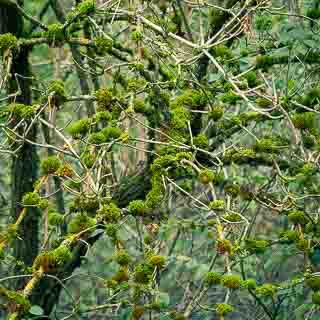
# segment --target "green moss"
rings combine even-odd
[[[133,31],[131,34],[131,38],[132,40],[137,42],[142,40],[143,38],[143,33],[137,30]]]
[[[139,283],[146,284],[150,282],[151,281],[154,270],[154,266],[153,268],[151,265],[144,263],[137,265],[134,269],[134,280]]]
[[[112,39],[109,39],[103,36],[99,36],[95,38],[95,48],[96,53],[100,56],[104,56],[109,53],[112,49],[113,47],[113,43]]]
[[[254,150],[249,148],[240,147],[238,150],[230,150],[225,153],[225,157],[224,158],[226,162],[232,162],[236,163],[243,162],[248,162],[252,160],[256,159],[256,154]]]
[[[96,99],[97,103],[98,109],[102,111],[105,110],[110,110],[111,106],[112,108],[113,97],[112,92],[107,88],[102,88],[98,90],[97,90],[95,94]]]
[[[299,240],[299,232],[296,230],[289,230],[282,233],[281,232],[280,238],[282,242],[285,242],[289,244],[295,242]]]
[[[264,14],[265,15],[261,15],[257,16],[256,15],[255,24],[257,31],[262,32],[266,32],[270,30],[271,30],[272,26],[272,16]]]
[[[48,222],[50,226],[58,226],[63,224],[64,222],[64,216],[58,212],[52,211],[48,213]]]
[[[149,264],[154,267],[156,267],[160,269],[163,269],[165,267],[166,263],[166,258],[164,256],[156,255],[152,255],[148,260],[148,264]]]
[[[90,152],[84,152],[81,156],[81,160],[88,169],[92,168],[96,160],[96,156],[92,153]]]
[[[227,214],[222,217],[229,222],[238,222],[242,221],[242,217],[239,214],[235,213],[229,213],[231,214]]]
[[[106,136],[101,132],[96,132],[94,133],[93,133],[89,136],[88,141],[90,144],[94,144],[97,145],[102,144],[106,142]]]
[[[58,266],[62,266],[64,265],[71,260],[72,256],[72,254],[69,248],[65,245],[60,245],[60,246],[52,251],[52,255],[55,261],[55,264]]]
[[[225,193],[231,196],[232,197],[237,197],[239,195],[240,191],[240,186],[237,184],[228,184],[230,185],[226,185],[224,188]]]
[[[261,254],[265,252],[268,247],[269,244],[268,241],[263,240],[251,239],[246,239],[245,242],[245,247],[248,252],[252,254]]]
[[[16,291],[7,290],[6,288],[2,287],[0,287],[0,296],[4,298],[8,301],[8,306],[16,306],[18,312],[22,313],[27,313],[30,308],[31,308],[31,304],[30,302],[23,294]],[[13,320],[17,319],[15,318],[16,319],[11,319]]]
[[[95,118],[97,122],[101,122],[105,121],[106,122],[110,121],[112,117],[110,112],[106,111],[101,111],[96,113]]]
[[[138,113],[144,114],[146,111],[146,107],[144,101],[141,99],[135,98],[137,99],[134,99],[133,103],[133,107],[135,112]]]
[[[193,154],[189,152],[178,152],[176,155],[176,161],[179,162],[180,162],[185,159],[186,160],[192,161],[193,157]]]
[[[44,210],[48,208],[49,206],[49,201],[47,199],[43,199],[39,202],[38,207],[39,209]]]
[[[210,286],[211,285],[217,285],[221,283],[221,278],[222,278],[221,274],[220,274],[216,272],[208,272],[205,277],[205,280],[206,284]]]
[[[51,156],[41,162],[41,169],[43,174],[46,175],[54,174],[60,167],[61,166],[61,162],[58,157],[54,156]]]
[[[257,286],[256,281],[255,279],[248,279],[244,281],[243,280],[242,285],[243,287],[249,290],[253,290],[256,289]]]
[[[271,56],[263,55],[259,55],[261,56],[257,56],[256,61],[256,68],[261,69],[266,72],[267,72],[269,68],[273,65],[273,57]]]
[[[48,26],[48,30],[46,33],[47,38],[49,41],[50,42],[62,42],[67,39],[68,35],[67,34],[65,29],[64,31],[64,27],[62,24],[58,23],[54,24],[52,24]]]
[[[220,98],[223,103],[231,105],[235,105],[242,99],[237,94],[232,91],[228,91],[228,92],[222,95],[221,96]]]
[[[225,315],[233,312],[234,310],[234,309],[230,304],[222,303],[221,304],[217,304],[216,307],[216,311],[219,316],[225,316]]]
[[[119,209],[116,205],[116,204],[111,202],[111,203],[105,205],[104,204],[100,210],[99,208],[98,214],[99,218],[108,223],[117,223],[121,216],[121,209]]]
[[[48,95],[50,95],[53,100],[53,103],[58,106],[64,103],[67,99],[66,95],[63,81],[59,80],[54,80],[49,83],[48,90]]]
[[[267,138],[263,139],[261,139],[255,144],[254,149],[254,150],[258,152],[273,153],[277,153],[279,152],[279,148],[274,140]]]
[[[209,119],[214,120],[212,121],[217,121],[221,119],[222,118],[224,114],[224,110],[223,106],[219,105],[215,105],[217,106],[212,107],[208,114]]]
[[[273,297],[277,292],[277,287],[275,285],[271,284],[263,284],[263,285],[256,288],[256,293],[257,295]]]
[[[209,203],[209,207],[213,210],[224,210],[225,208],[225,204],[224,200],[215,200]]]
[[[6,51],[10,49],[12,50],[18,48],[18,41],[16,37],[12,34],[10,33],[7,33],[0,35],[0,54],[2,54]]]
[[[136,216],[144,216],[146,212],[147,208],[146,204],[144,201],[140,200],[134,200],[130,202],[128,206],[128,211],[129,209],[130,213]]]
[[[222,276],[221,280],[221,284],[226,288],[233,289],[239,289],[241,286],[242,279],[241,278],[239,275],[233,275],[230,274]]]
[[[232,52],[227,46],[223,45],[218,45],[217,47],[216,45],[212,51],[212,53],[215,57],[219,57],[224,60],[230,60],[235,57],[234,56]]]
[[[95,194],[91,194],[85,193],[86,194],[82,194],[75,198],[74,203],[74,207],[77,209],[88,212],[91,212],[95,214],[96,212],[99,208],[99,202],[98,198]]]
[[[256,99],[256,103],[259,107],[266,108],[271,106],[272,104],[272,102],[268,99],[260,97]]]
[[[38,106],[28,106],[23,104],[13,103],[8,106],[8,110],[17,120],[28,119],[32,118],[36,113],[37,107]]]
[[[115,256],[115,261],[121,266],[127,266],[131,261],[132,260],[130,256],[127,251],[122,249],[122,250],[117,251],[116,255]]]
[[[114,127],[110,126],[112,127],[107,127],[101,130],[101,133],[104,135],[106,143],[107,142],[109,142],[119,138],[122,134],[122,130],[121,129],[117,127]]]
[[[318,292],[314,292],[312,295],[312,302],[317,305],[320,305],[320,291],[316,291]]]
[[[255,71],[251,71],[247,73],[244,76],[244,77],[247,81],[249,88],[253,88],[259,85],[260,83],[261,82],[257,79],[257,75]]]
[[[38,193],[34,192],[29,192],[23,196],[22,202],[23,206],[36,206],[40,203],[41,199]]]
[[[309,222],[309,219],[308,219],[303,211],[293,211],[289,213],[288,216],[289,221],[290,221],[295,224],[305,225],[306,224]]]
[[[207,150],[209,146],[209,141],[206,135],[202,133],[201,133],[194,137],[193,142],[194,146],[201,149]]]
[[[209,184],[209,183],[214,181],[215,177],[215,173],[211,170],[207,169],[203,170],[201,170],[199,174],[199,178],[201,183],[205,184]]]
[[[306,286],[314,291],[319,291],[320,289],[320,276],[313,275],[309,274],[307,274],[305,278],[305,284]]]
[[[87,119],[82,119],[77,121],[73,123],[69,126],[68,131],[73,138],[80,138],[84,136],[89,132],[90,128],[90,123],[91,123],[90,119],[86,118]]]
[[[292,116],[292,121],[295,127],[299,129],[311,129],[315,127],[315,122],[316,118],[315,117],[316,115],[312,112],[304,112],[302,113],[297,113]]]
[[[77,7],[78,12],[82,15],[87,15],[95,12],[96,8],[95,1],[93,0],[85,0],[87,1],[83,1],[78,4]]]
[[[77,234],[78,233],[84,230],[92,227],[95,226],[96,222],[96,220],[92,218],[90,218],[86,213],[80,212],[82,213],[78,213],[70,222],[68,226],[68,229],[69,233]]]

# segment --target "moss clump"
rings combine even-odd
[[[84,152],[81,156],[81,160],[86,167],[90,169],[91,168],[92,168],[96,160],[96,156],[90,152]]]
[[[111,280],[112,281],[116,282],[116,284],[121,284],[119,283],[127,282],[129,280],[129,276],[128,271],[126,267],[122,267],[118,272],[114,274]]]
[[[207,169],[203,170],[201,170],[199,174],[199,178],[201,183],[205,184],[209,184],[209,183],[214,181],[215,177],[215,173],[211,170]]]
[[[309,221],[309,219],[308,219],[303,211],[293,211],[289,213],[288,216],[289,221],[290,221],[295,224],[306,225]]]
[[[217,121],[221,119],[222,118],[224,114],[224,110],[223,106],[219,105],[215,105],[217,106],[212,107],[208,114],[209,119],[214,120],[212,121]]]
[[[223,219],[229,222],[238,222],[242,221],[242,217],[238,214],[236,213],[233,213],[229,214],[225,215],[224,214]]]
[[[229,255],[232,251],[232,245],[230,241],[226,239],[222,239],[224,240],[218,240],[217,243],[216,249],[219,254],[223,254],[228,253]]]
[[[137,99],[134,99],[133,103],[133,107],[135,112],[138,113],[144,114],[146,111],[146,107],[144,101],[141,99],[135,98]]]
[[[240,191],[240,186],[237,184],[231,184],[226,186],[225,186],[224,190],[226,194],[230,195],[232,197],[237,197],[239,195]]]
[[[310,275],[312,274],[307,274],[305,278],[305,284],[306,286],[314,291],[319,291],[320,289],[320,276]]]
[[[256,289],[257,286],[256,281],[255,279],[248,279],[244,281],[243,280],[242,285],[243,287],[249,290],[253,290]]]
[[[257,98],[256,101],[256,103],[259,107],[266,108],[271,106],[272,104],[272,102],[268,99],[260,97],[261,98]]]
[[[233,312],[234,310],[233,306],[229,305],[231,304],[222,303],[221,304],[217,304],[216,307],[216,311],[219,316],[225,316],[225,315]]]
[[[107,142],[109,142],[119,138],[122,134],[123,133],[121,129],[117,127],[107,127],[103,129],[102,128],[101,133],[104,135],[106,143]]]
[[[56,271],[58,267],[60,267],[64,265],[71,260],[72,256],[72,254],[69,248],[65,245],[60,245],[59,247],[51,251],[47,251],[43,252],[37,256],[32,267],[34,271],[38,271],[40,267],[42,267],[45,273],[51,273]]]
[[[44,210],[48,208],[49,206],[49,201],[47,199],[43,199],[39,202],[38,207],[39,209]]]
[[[166,258],[164,256],[156,255],[152,255],[148,260],[148,264],[149,264],[154,267],[156,267],[160,269],[163,269],[165,267],[166,263]]]
[[[221,279],[221,283],[225,288],[234,289],[238,289],[241,287],[241,283],[242,281],[240,276],[238,275],[233,275],[229,274],[231,275],[224,275]]]
[[[4,298],[4,299],[8,301],[8,306],[14,306],[18,309],[15,310],[22,313],[27,313],[30,309],[31,308],[31,304],[29,300],[22,294],[16,291],[14,291],[8,290],[3,287],[0,287],[0,296]],[[10,316],[8,319],[12,320],[11,319]]]
[[[260,83],[261,82],[257,79],[257,75],[255,71],[251,71],[247,73],[244,76],[244,77],[247,81],[249,88],[253,88],[259,85]]]
[[[209,145],[209,141],[206,135],[202,133],[201,133],[194,137],[193,142],[194,146],[201,149],[207,150]]]
[[[205,277],[205,282],[209,285],[217,285],[221,283],[221,278],[222,278],[221,274],[220,274],[216,272],[208,272]]]
[[[95,38],[95,49],[96,53],[100,56],[104,56],[109,53],[110,53],[113,47],[113,43],[112,39],[109,39],[103,36],[99,36]]]
[[[263,285],[256,288],[256,290],[255,290],[257,295],[266,296],[267,296],[271,297],[275,295],[277,291],[277,287],[275,285],[271,284],[263,284]]]
[[[104,134],[101,132],[96,132],[94,133],[93,133],[89,136],[88,141],[91,144],[97,145],[102,144],[106,142],[106,138]]]
[[[224,60],[229,60],[233,58],[234,56],[231,50],[226,46],[222,45],[217,45],[219,46],[214,47],[213,52],[212,52],[215,57],[218,57]]]
[[[91,123],[90,119],[86,118],[87,119],[82,119],[77,121],[73,123],[69,126],[68,131],[72,137],[76,139],[84,136],[89,132],[90,128],[90,123]]]
[[[273,62],[274,60],[272,56],[262,55],[258,56],[257,55],[256,62],[256,67],[257,69],[261,69],[266,72],[267,72],[269,68],[273,65]]]
[[[53,103],[58,106],[62,104],[67,100],[65,90],[63,81],[59,80],[54,80],[49,83],[48,90],[48,95],[50,95]]]
[[[268,247],[269,244],[268,241],[262,240],[250,239],[246,239],[245,242],[245,247],[248,252],[252,254],[261,254],[265,252]]]
[[[48,222],[50,226],[58,226],[63,224],[64,222],[64,216],[58,212],[52,211],[48,213]]]
[[[302,113],[297,113],[292,116],[292,121],[295,127],[299,129],[310,129],[314,128],[316,123],[315,120],[316,120],[315,113],[311,112],[304,112]]]
[[[41,199],[38,193],[34,192],[29,192],[23,196],[22,202],[23,206],[36,206],[40,204]]]
[[[102,219],[104,221],[108,223],[117,223],[121,216],[121,209],[119,209],[116,205],[116,204],[111,202],[111,203],[102,206],[102,207],[98,212],[98,217]]]
[[[78,213],[70,222],[68,226],[68,229],[69,233],[77,234],[78,233],[89,228],[91,228],[96,225],[96,220],[92,218],[90,218],[86,213],[80,212],[82,213]]]
[[[134,200],[130,202],[128,206],[128,211],[129,209],[130,213],[136,216],[144,216],[146,212],[147,208],[146,204],[144,201],[140,200]]]
[[[49,42],[53,43],[54,42],[62,42],[67,39],[67,34],[65,30],[63,25],[59,23],[55,23],[57,24],[52,24],[48,26],[48,31],[46,32],[46,36],[49,41]]]
[[[30,106],[22,104],[14,103],[13,103],[8,106],[8,110],[17,120],[28,119],[32,118],[35,114],[37,109],[37,106]]]
[[[209,203],[209,205],[210,209],[215,210],[224,210],[225,208],[225,204],[224,200],[215,200]]]
[[[10,33],[6,33],[1,35],[0,36],[0,54],[2,54],[6,51],[10,49],[12,50],[18,48],[18,41],[16,37]]]
[[[131,261],[132,260],[130,256],[126,250],[120,250],[116,253],[115,260],[120,266],[127,266]]]
[[[110,110],[111,106],[112,108],[113,97],[112,92],[107,88],[102,88],[98,90],[97,90],[95,94],[96,99],[97,103],[98,109],[102,111],[105,110]]]
[[[258,152],[273,153],[277,153],[279,152],[279,148],[275,142],[274,140],[267,138],[263,139],[261,139],[255,144],[254,149],[254,150]]]
[[[95,1],[93,0],[87,0],[80,2],[77,6],[77,11],[82,15],[87,15],[95,12],[96,8]]]
[[[144,263],[137,265],[134,269],[134,280],[139,283],[146,284],[150,282],[151,281],[154,270],[154,266],[153,268],[151,265]]]
[[[221,101],[226,104],[232,105],[236,105],[241,99],[237,94],[232,91],[229,91],[221,96]]]
[[[86,194],[82,194],[76,198],[75,198],[73,206],[76,210],[76,211],[81,210],[81,211],[92,212],[93,214],[97,214],[96,213],[99,208],[99,201],[96,195],[94,194],[90,194],[84,193]]]
[[[132,40],[137,42],[142,40],[143,38],[143,33],[137,30],[133,31],[131,34],[131,38]]]
[[[227,163],[230,162],[238,163],[249,162],[255,160],[257,156],[256,157],[256,153],[253,149],[249,148],[240,147],[238,150],[230,150],[226,152],[224,158]]]
[[[103,121],[107,122],[111,120],[112,118],[112,116],[110,112],[106,111],[101,111],[96,113],[95,118],[97,122],[103,122]]]
[[[41,169],[43,174],[46,175],[53,174],[60,168],[61,164],[61,162],[58,157],[54,156],[51,156],[41,162]]]

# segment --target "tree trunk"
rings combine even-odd
[[[11,183],[12,187],[11,192],[11,215],[15,221],[21,210],[21,201],[24,194],[33,191],[33,185],[37,177],[37,163],[38,161],[36,151],[34,146],[25,143],[19,151],[17,155],[12,162]],[[17,240],[15,244],[14,251],[15,257],[29,267],[37,255],[38,251],[38,232],[39,216],[37,210],[30,208],[27,214],[19,228],[19,237],[23,240]],[[22,49],[14,57],[8,87],[8,93],[16,93],[20,87],[21,92],[13,101],[29,105],[32,103],[31,81],[30,78],[31,74],[28,59],[29,53],[28,49]],[[23,19],[15,9],[5,4],[0,4],[0,34],[7,33],[11,33],[19,38],[23,29]],[[27,139],[35,140],[36,134],[36,128],[32,128]],[[22,286],[24,282],[19,282],[18,287]],[[21,0],[19,5],[23,5]]]

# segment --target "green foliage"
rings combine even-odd
[[[10,33],[6,33],[1,35],[0,36],[0,53],[2,54],[6,51],[10,49],[11,50],[17,49],[18,47],[18,41],[16,37],[12,34]]]
[[[107,88],[102,88],[98,90],[97,90],[95,94],[96,99],[97,101],[98,109],[102,111],[105,110],[110,110],[111,105],[112,107],[113,96],[111,91]]]
[[[221,284],[225,287],[231,289],[239,289],[241,286],[242,280],[240,276],[239,275],[235,275],[230,274],[222,276],[221,280]]]
[[[57,172],[61,165],[61,162],[58,157],[54,156],[51,156],[41,162],[41,169],[43,174],[46,175],[53,174]]]
[[[73,219],[72,219],[68,225],[68,232],[76,234],[83,231],[84,230],[91,228],[96,225],[96,220],[92,218],[89,217],[86,213],[82,212],[77,214],[76,215]]]
[[[25,206],[36,206],[40,203],[41,199],[38,193],[36,192],[29,192],[23,196],[22,203]]]
[[[86,15],[94,13],[96,9],[95,1],[93,0],[87,0],[80,2],[77,6],[77,8],[78,12],[82,15]]]
[[[68,34],[63,25],[58,23],[56,23],[48,26],[48,31],[46,32],[46,36],[49,42],[52,43],[62,43],[68,38]]]
[[[17,120],[28,119],[32,118],[35,114],[37,109],[37,106],[29,106],[22,104],[17,103],[13,103],[8,106],[9,113],[10,112]]]
[[[234,311],[234,307],[229,304],[223,303],[219,304],[217,304],[216,309],[217,314],[221,316],[223,316],[227,314],[232,313]]]
[[[82,119],[77,121],[73,123],[69,126],[68,131],[72,137],[76,139],[84,136],[89,132],[90,128],[90,119],[86,118],[88,119]]]
[[[107,54],[112,50],[113,46],[113,41],[103,36],[100,36],[95,38],[96,48],[96,52],[99,56],[103,56]]]
[[[277,287],[275,285],[267,283],[268,284],[263,284],[263,285],[256,288],[256,294],[259,295],[269,297],[274,297],[277,292]]]

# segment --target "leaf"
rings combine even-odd
[[[44,310],[39,306],[38,305],[34,305],[30,308],[29,313],[33,315],[40,316],[44,314]]]

